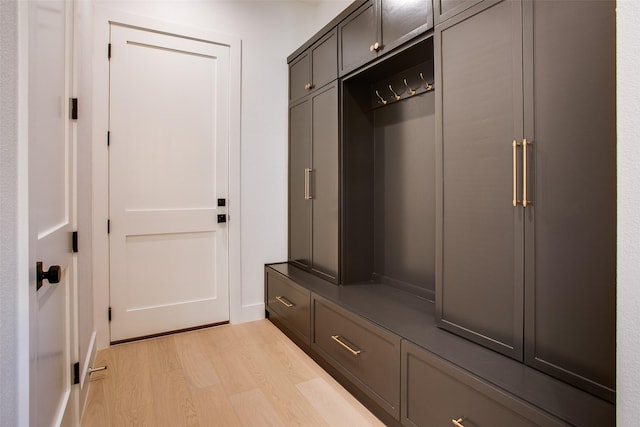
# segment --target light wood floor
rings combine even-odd
[[[228,325],[115,346],[98,352],[95,366],[108,365],[108,370],[92,374],[92,380],[86,409],[81,423],[82,427],[101,426],[251,426],[382,426],[383,424],[267,320],[236,325]]]

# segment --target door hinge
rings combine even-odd
[[[110,144],[110,131],[108,131],[107,134],[107,145],[109,148]]]
[[[79,362],[76,362],[73,366],[73,384],[79,384],[80,382],[80,366]]]
[[[77,253],[78,251],[78,233],[77,231],[73,231],[72,236],[72,251],[73,253]]]
[[[108,59],[111,59],[112,51],[112,46],[110,42],[108,45]]]
[[[112,308],[110,307],[108,307],[108,321],[111,322],[112,320]]]
[[[78,98],[70,98],[70,119],[73,120],[77,120],[78,118]]]
[[[108,219],[107,224],[107,233],[110,234],[110,219]]]

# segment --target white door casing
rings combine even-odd
[[[219,215],[227,217],[229,186],[229,46],[111,23],[110,95],[109,128],[110,132],[109,163],[110,272],[111,342],[222,322],[229,321],[228,225],[217,221]],[[218,199],[225,199],[225,206],[218,206]]]
[[[30,394],[29,403],[30,424],[35,426],[60,425],[72,425],[77,422],[76,394],[72,384],[72,364],[77,359],[76,336],[76,313],[75,300],[76,288],[71,241],[76,213],[76,203],[74,199],[75,159],[75,143],[69,117],[69,99],[72,91],[73,29],[74,1],[31,1],[28,12],[29,62],[28,92],[29,172],[29,257],[31,264],[29,299]],[[36,262],[42,262],[43,272],[50,272],[50,277],[41,281],[42,285],[38,290]],[[54,274],[54,266],[60,267],[60,275]]]

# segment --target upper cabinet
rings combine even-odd
[[[365,3],[338,26],[340,44],[339,55],[339,70],[341,76],[386,53],[409,40],[433,27],[433,13],[431,0],[372,0]]]
[[[320,39],[308,49],[300,55],[289,64],[289,100],[294,101],[303,97],[331,82],[337,78],[337,34],[335,28],[333,30]]]
[[[478,3],[483,0],[434,0],[434,14],[435,26]]]

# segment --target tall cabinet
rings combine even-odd
[[[336,32],[332,31],[303,53],[290,66],[290,94],[299,93],[301,97],[290,102],[289,115],[289,255],[290,261],[331,281],[338,281],[338,181],[339,177],[338,114],[337,56]]]
[[[608,400],[614,401],[615,377],[615,275],[615,33],[614,2],[602,1],[586,2],[502,1],[480,3],[435,28],[436,82],[442,82],[437,101],[437,160],[439,181],[437,202],[436,317],[438,325],[575,385]]]

